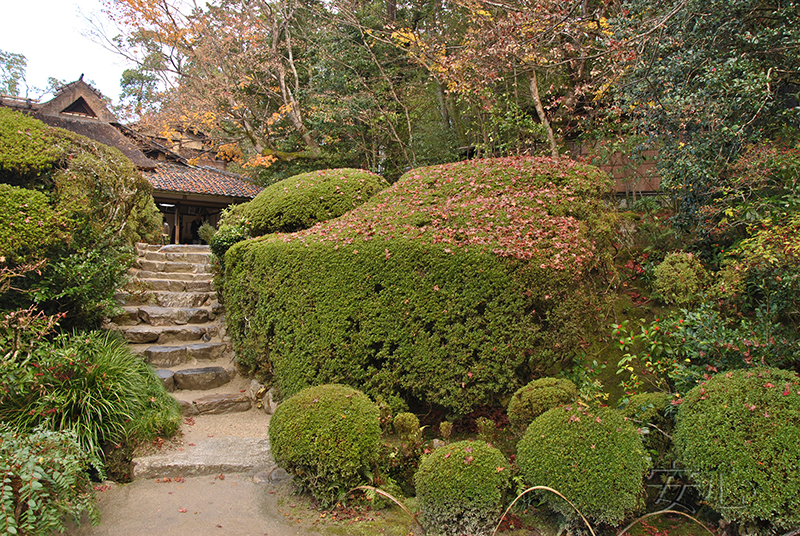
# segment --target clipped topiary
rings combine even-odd
[[[676,419],[674,442],[679,462],[685,467],[709,504],[729,521],[750,525],[746,534],[767,534],[769,525],[784,531],[800,526],[800,403],[800,380],[794,372],[775,369],[758,368],[717,374],[688,393],[681,404]]]
[[[617,525],[643,505],[644,488],[642,481],[650,466],[636,428],[615,411],[603,408],[591,409],[574,406],[565,406],[546,411],[530,425],[517,447],[517,459],[525,484],[531,486],[547,486],[560,492],[568,499],[592,522]],[[541,491],[541,496],[556,511],[565,516],[570,524],[582,525],[580,517],[568,504],[554,494]]]
[[[522,434],[533,421],[540,415],[549,410],[562,405],[573,403],[577,397],[577,388],[573,382],[567,379],[547,378],[540,378],[529,383],[515,392],[509,403],[507,411],[510,423],[516,433]]]
[[[499,450],[481,441],[460,441],[437,449],[423,458],[415,478],[417,496],[428,535],[466,535],[479,536],[491,533],[502,512],[505,493],[509,485],[509,470],[506,459]]]
[[[389,184],[380,176],[364,170],[343,168],[321,170],[294,176],[269,186],[262,191],[256,198],[240,207],[239,213],[252,224],[252,236],[258,236],[278,232],[292,232],[308,228],[319,222],[335,218],[362,204]]]
[[[522,380],[558,371],[575,353],[588,326],[596,322],[595,274],[608,273],[615,217],[601,199],[610,186],[609,178],[599,169],[570,161],[530,158],[476,160],[413,170],[363,205],[338,218],[296,233],[267,235],[235,244],[227,253],[224,288],[227,325],[241,366],[258,375],[272,375],[272,382],[287,396],[309,385],[345,381],[376,398],[381,395],[397,412],[401,402],[439,405],[455,415],[464,415],[480,405],[494,405],[523,385]]]
[[[681,252],[669,253],[665,258],[654,270],[654,287],[660,298],[666,304],[675,304],[681,306],[687,306],[696,302],[703,288],[703,284],[707,277],[707,273],[701,263],[700,259],[690,253]]]
[[[348,386],[333,384],[327,384],[302,390],[279,405],[272,417],[269,428],[269,436],[273,456],[279,465],[295,476],[295,482],[303,489],[310,493],[325,506],[335,503],[351,489],[366,482],[367,476],[375,466],[380,448],[380,433],[379,410],[366,395]]]

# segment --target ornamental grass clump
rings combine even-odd
[[[102,461],[104,448],[131,441],[147,441],[160,437],[172,437],[180,427],[180,406],[166,391],[149,364],[132,352],[126,341],[114,337],[108,331],[58,336],[54,342],[39,341],[28,353],[7,354],[0,366],[0,421],[7,424],[20,434],[39,428],[55,431],[70,431],[86,454]],[[0,335],[0,349],[5,354],[13,340]]]
[[[776,528],[782,532],[800,526],[800,407],[800,380],[795,373],[779,369],[755,368],[717,374],[688,393],[680,405],[673,437],[678,460],[687,471],[709,505],[729,521],[738,523],[742,534],[773,534]]]
[[[540,378],[529,383],[515,392],[509,403],[507,411],[510,423],[514,431],[521,435],[538,416],[549,410],[559,406],[575,402],[577,395],[577,388],[573,382],[567,379],[547,378]]]
[[[279,405],[270,421],[269,436],[273,455],[277,463],[295,477],[295,482],[325,506],[334,504],[343,498],[346,493],[355,487],[369,482],[380,451],[380,414],[376,405],[364,394],[348,386],[333,384],[326,384],[302,390]]]
[[[529,486],[546,486],[560,492],[575,505],[580,512],[594,524],[617,525],[643,505],[644,490],[643,479],[650,466],[637,429],[614,410],[599,408],[593,409],[568,405],[545,412],[530,425],[517,447],[517,459],[525,484]],[[579,514],[568,504],[554,494],[541,493],[541,497],[557,512],[564,516],[570,525],[584,526]]]
[[[415,478],[416,491],[428,535],[457,536],[465,535],[478,536],[490,535],[501,514],[506,492],[509,486],[509,465],[501,452],[482,441],[460,441],[437,449],[423,458]]]
[[[495,405],[530,379],[559,371],[575,355],[589,325],[599,321],[596,285],[610,270],[615,217],[601,198],[612,186],[606,174],[596,168],[569,161],[525,157],[468,161],[414,170],[346,215],[292,234],[275,233],[238,243],[227,252],[224,288],[227,325],[242,367],[269,380],[287,397],[310,385],[346,380],[375,398],[381,397],[397,412],[421,403],[442,407],[454,415],[464,415],[481,405]]]

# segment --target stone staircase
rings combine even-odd
[[[135,351],[156,368],[166,387],[182,405],[184,414],[188,416],[246,411],[251,408],[251,397],[247,392],[248,380],[238,377],[234,365],[234,355],[224,327],[224,308],[218,303],[213,286],[210,264],[211,253],[207,245],[160,245],[137,244],[137,258],[128,285],[116,297],[122,305],[123,313],[113,319],[106,327],[120,332]]]
[[[135,351],[155,367],[166,388],[182,404],[184,416],[180,446],[132,459],[131,475],[134,479],[167,478],[228,473],[248,473],[272,480],[280,474],[271,455],[267,435],[269,419],[274,407],[270,393],[257,382],[238,375],[234,365],[234,355],[224,326],[224,308],[218,303],[213,286],[209,246],[187,245],[157,245],[137,244],[137,257],[128,286],[116,296],[124,311],[106,325],[107,329],[119,331]]]

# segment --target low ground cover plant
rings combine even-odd
[[[741,534],[774,534],[770,527],[786,530],[797,528],[800,523],[800,452],[797,447],[800,442],[800,380],[794,372],[765,368],[755,368],[717,374],[707,381],[691,390],[682,401],[676,419],[674,439],[678,460],[702,492],[704,499],[726,519],[740,524]]]
[[[300,488],[308,492],[324,506],[337,504],[351,489],[363,484],[371,483],[369,475],[373,473],[380,450],[380,415],[377,407],[365,394],[344,385],[328,384],[305,389],[297,393],[278,406],[270,422],[269,433],[271,449],[277,463],[293,475]]]
[[[416,403],[439,405],[457,414],[467,414],[474,406],[495,404],[534,377],[559,369],[570,359],[598,310],[591,285],[607,273],[614,219],[601,200],[611,186],[606,175],[593,167],[549,159],[513,158],[464,162],[412,171],[362,206],[337,219],[299,233],[271,235],[237,244],[226,255],[225,291],[228,325],[241,365],[273,383],[285,398],[314,383],[345,381],[375,396],[381,395],[397,413]]]
[[[0,532],[5,535],[48,536],[56,532],[63,532],[68,519],[79,523],[85,513],[94,524],[100,520],[87,471],[91,463],[97,463],[78,445],[74,432],[55,432],[39,428],[31,432],[17,433],[4,424],[0,422]]]
[[[650,466],[637,429],[616,411],[602,408],[590,409],[576,405],[568,405],[548,411],[533,421],[518,444],[517,460],[525,486],[546,486],[557,490],[569,499],[592,523],[616,526],[643,506],[644,489],[643,479]],[[578,513],[558,496],[543,493],[542,499],[576,527],[584,525]]]
[[[423,458],[415,478],[416,489],[424,524],[429,535],[459,536],[463,534],[478,536],[491,534],[501,514],[510,480],[510,471],[508,463],[501,452],[482,441],[459,441],[437,449]]]

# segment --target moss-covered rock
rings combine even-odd
[[[380,449],[380,435],[379,410],[365,394],[346,386],[329,384],[304,389],[278,406],[270,422],[269,437],[273,456],[279,465],[295,476],[295,482],[325,505],[333,504],[354,487],[368,482],[367,475],[374,469]]]
[[[547,378],[540,378],[529,383],[515,392],[510,401],[507,410],[510,424],[517,433],[522,434],[533,421],[540,415],[549,410],[562,405],[573,403],[577,397],[577,388],[574,383],[567,379]]]
[[[388,187],[388,183],[380,176],[364,170],[344,168],[320,170],[290,177],[267,187],[254,199],[236,209],[237,214],[250,223],[252,237],[278,232],[292,232],[308,228],[319,222],[326,221],[340,216],[365,202],[376,193]]]
[[[528,428],[518,446],[517,460],[526,486],[547,486],[560,492],[568,499],[592,522],[617,525],[643,505],[644,490],[643,478],[650,466],[636,428],[614,410],[599,408],[591,410],[575,406],[564,406],[549,411],[538,417]],[[577,512],[555,494],[542,492],[541,496],[551,507],[577,526],[582,523]]]
[[[728,520],[751,525],[747,534],[768,534],[770,525],[783,531],[800,526],[800,395],[800,380],[794,372],[775,369],[758,368],[717,374],[688,393],[680,405],[673,438],[679,461],[687,470],[709,504]]]
[[[417,495],[428,534],[437,535],[460,536],[466,534],[477,536],[490,534],[499,520],[509,484],[509,467],[505,458],[500,451],[481,441],[461,441],[439,448],[423,458],[415,478]]]
[[[294,234],[275,234],[235,244],[226,255],[225,291],[228,324],[241,364],[260,375],[271,376],[285,396],[314,383],[346,382],[402,408],[402,402],[437,404],[457,413],[467,413],[476,405],[497,403],[532,378],[558,370],[571,357],[594,318],[592,282],[608,273],[614,217],[601,199],[611,186],[607,176],[594,167],[530,157],[462,162],[412,171],[362,206],[334,220]]]

